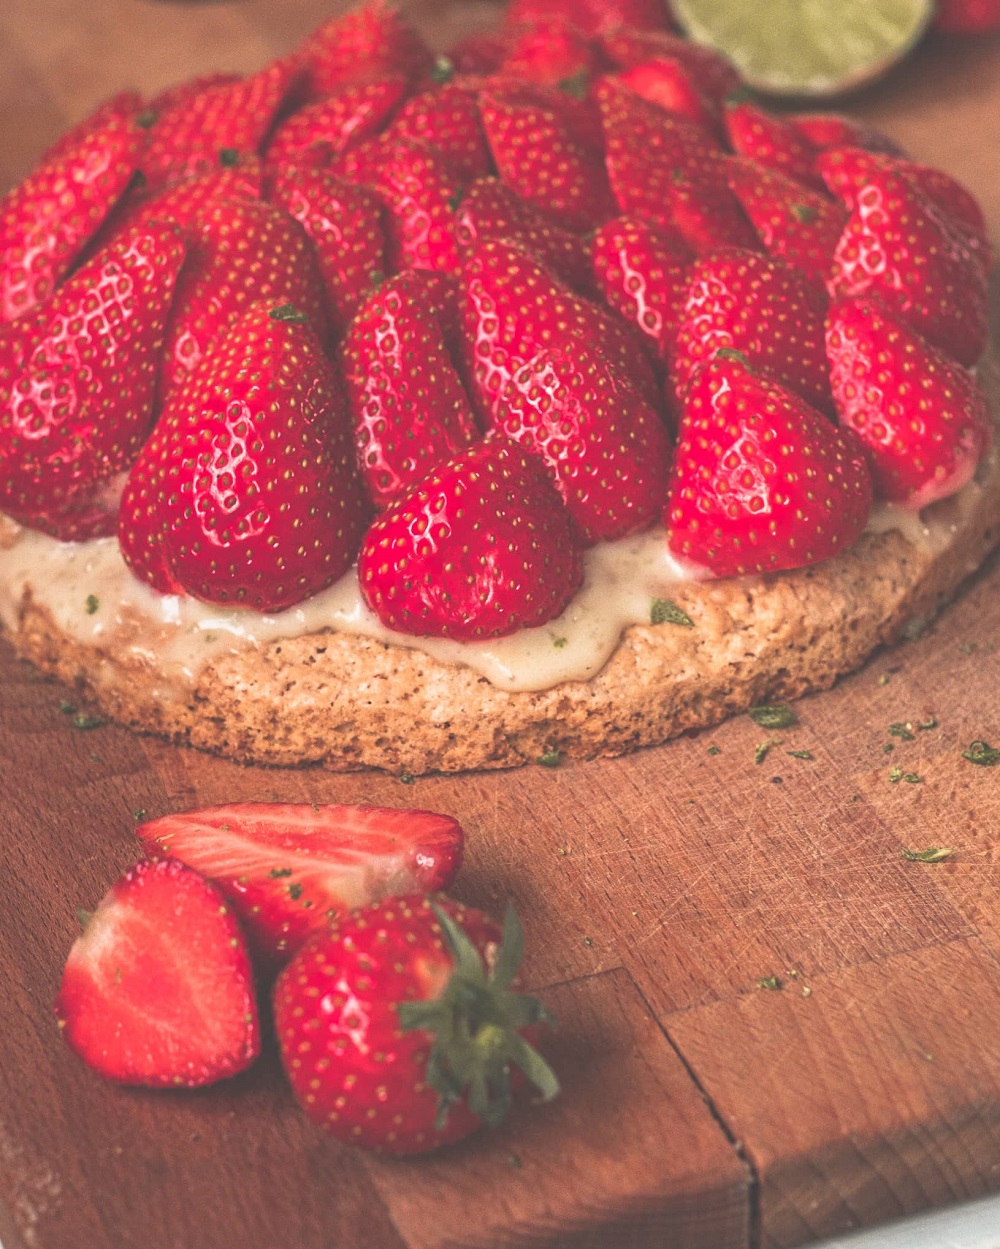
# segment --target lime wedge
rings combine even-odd
[[[853,89],[880,75],[905,56],[921,36],[934,13],[934,0],[672,0],[671,8],[677,22],[691,39],[714,48],[730,58],[751,86],[775,95],[832,96]]]

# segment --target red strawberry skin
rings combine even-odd
[[[725,123],[731,146],[737,154],[781,173],[817,190],[823,190],[822,180],[816,173],[814,167],[817,150],[804,133],[791,122],[764,109],[741,92],[728,100],[725,112]]]
[[[680,396],[699,366],[725,348],[743,353],[753,365],[767,369],[776,378],[800,393],[813,407],[832,408],[824,343],[824,324],[827,302],[823,288],[780,261],[737,249],[723,249],[700,258],[690,269],[688,292],[676,341],[675,374]]]
[[[567,512],[537,457],[503,438],[489,438],[448,461],[376,520],[365,536],[358,562],[359,585],[369,606],[387,627],[404,633],[472,641],[501,636],[556,618],[582,582],[582,561]]]
[[[153,1087],[201,1087],[247,1069],[260,1052],[259,1025],[250,961],[240,926],[221,893],[200,875],[173,859],[138,863],[115,884],[96,909],[69,953],[56,1003],[56,1014],[65,1040],[89,1067],[112,1082]]]
[[[856,196],[856,204],[836,249],[829,285],[831,297],[877,294],[892,312],[960,363],[971,367],[983,353],[988,337],[986,275],[982,265],[938,210],[905,175],[892,171],[875,172]]]
[[[14,320],[46,300],[71,268],[84,247],[125,192],[136,171],[146,140],[146,132],[134,124],[131,114],[115,110],[98,114],[92,126],[78,133],[75,143],[60,143],[53,152],[29,177],[0,200],[0,324]]]
[[[538,354],[516,374],[500,398],[495,429],[541,458],[585,544],[614,539],[648,528],[656,519],[665,500],[670,453],[669,439],[659,414],[596,347],[565,350],[555,346]]]
[[[0,507],[25,523],[68,541],[109,535],[115,531],[118,476],[132,465],[153,422],[158,362],[175,287],[186,253],[180,229],[169,222],[154,222],[127,235],[116,245],[98,254],[43,305],[0,332]]]
[[[131,472],[122,497],[119,532],[122,554],[134,574],[162,593],[186,593],[208,602],[265,612],[281,611],[320,591],[344,573],[352,563],[368,513],[357,471],[340,386],[314,334],[296,311],[259,302],[250,306],[171,400]]]
[[[1000,0],[938,0],[933,21],[934,27],[943,33],[968,35],[987,34],[1000,28]]]
[[[266,159],[271,166],[285,161],[322,165],[381,130],[405,97],[407,90],[406,79],[398,76],[345,85],[329,96],[296,111],[279,126],[267,144]]]
[[[301,225],[280,208],[268,203],[211,199],[199,210],[190,226],[191,256],[178,284],[161,365],[160,398],[164,403],[208,353],[213,343],[253,300],[271,300],[274,304],[290,299],[308,318],[310,324],[321,337],[325,334],[325,298],[311,243]]]
[[[867,451],[877,497],[917,510],[959,491],[971,478],[991,444],[992,430],[986,398],[973,375],[889,315],[876,299],[843,300],[831,309],[826,336],[833,391],[840,422],[856,433]]]
[[[480,119],[475,94],[458,83],[449,82],[414,96],[405,103],[391,126],[392,133],[421,143],[439,153],[463,182],[490,174],[494,168]]]
[[[383,221],[383,206],[373,190],[344,182],[323,169],[299,168],[287,164],[273,172],[268,180],[267,195],[269,200],[283,209],[302,226],[312,243],[314,256],[325,288],[327,314],[331,328],[337,336],[343,334],[363,301],[387,271],[387,236]]]
[[[432,70],[433,57],[416,30],[388,0],[372,0],[343,14],[333,17],[318,28],[303,41],[293,59],[305,67],[304,91],[308,100],[319,100],[333,93],[344,84],[369,81],[376,77],[401,76],[411,81]]]
[[[827,559],[855,543],[867,523],[872,501],[872,484],[862,448],[850,430],[837,430],[827,419],[765,373],[755,373],[738,357],[727,352],[703,366],[689,387],[679,429],[664,518],[670,550],[714,578],[796,569]]]
[[[399,1003],[434,999],[442,993],[455,965],[427,899],[410,896],[386,901],[335,921],[328,935],[319,935],[304,946],[280,975],[274,994],[276,1028],[283,1061],[295,1095],[308,1116],[339,1140],[364,1148],[400,1155],[420,1153],[457,1141],[481,1125],[464,1100],[452,1102],[444,1126],[436,1126],[439,1098],[426,1079],[432,1037],[426,1030],[400,1031]],[[482,913],[440,897],[434,901],[458,923],[483,958],[501,939],[500,927]]]
[[[353,321],[343,352],[348,403],[354,426],[359,466],[373,505],[382,509],[428,475],[432,470],[479,438],[472,407],[449,352],[446,335],[455,325],[458,308],[453,284],[445,275],[411,270],[391,278],[375,291]]]
[[[452,818],[427,811],[361,806],[276,803],[237,803],[168,815],[139,825],[136,834],[149,857],[178,859],[213,882],[224,894],[244,928],[255,956],[266,966],[286,962],[313,932],[326,929],[332,918],[387,897],[447,890],[461,866],[464,838],[462,827]]]

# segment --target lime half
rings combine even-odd
[[[671,8],[676,20],[691,39],[716,49],[731,59],[750,85],[775,95],[828,96],[843,93],[877,77],[903,58],[920,38],[934,13],[934,0],[671,0]]]

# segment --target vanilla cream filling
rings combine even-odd
[[[652,599],[665,599],[695,575],[669,553],[661,526],[619,541],[598,544],[584,554],[584,583],[563,614],[546,624],[499,639],[466,643],[400,634],[384,627],[364,603],[354,569],[326,590],[295,607],[268,616],[242,608],[223,608],[183,596],[158,594],[130,574],[114,537],[79,543],[64,543],[0,517],[0,622],[16,629],[18,609],[26,593],[50,612],[57,627],[77,641],[151,663],[176,690],[192,686],[204,664],[222,655],[296,636],[338,630],[421,651],[441,661],[469,667],[501,690],[537,691],[568,681],[589,679],[601,669],[630,625],[649,622]],[[945,548],[984,488],[975,479],[955,496],[917,514],[892,505],[875,508],[867,529],[873,533],[896,529],[910,542],[936,554]]]

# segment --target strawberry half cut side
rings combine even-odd
[[[203,877],[175,860],[166,860],[139,863],[122,876],[97,907],[69,953],[55,1007],[61,1029],[69,1046],[97,1073],[116,1082],[157,1087],[197,1087],[244,1071],[259,1054],[259,1028],[251,965],[240,926],[219,891]]]
[[[168,856],[183,862],[217,884],[241,920],[254,954],[270,964],[286,961],[314,931],[326,929],[334,917],[390,896],[447,890],[461,866],[464,843],[463,829],[452,817],[428,811],[352,805],[273,803],[236,803],[171,814],[139,825],[135,832],[150,858]]]
[[[487,915],[441,896],[435,899],[410,896],[390,899],[344,916],[302,948],[281,974],[275,990],[275,1024],[285,1068],[295,1094],[306,1113],[336,1138],[359,1147],[397,1155],[419,1154],[461,1139],[485,1124],[494,1125],[501,1120],[526,1078],[546,1102],[560,1091],[555,1074],[531,1043],[542,1024],[552,1022],[540,1001],[517,991],[524,938],[516,915],[509,910],[503,930]]]

